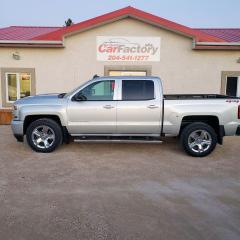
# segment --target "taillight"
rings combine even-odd
[[[240,119],[240,104],[238,107],[238,119]]]

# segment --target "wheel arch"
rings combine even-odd
[[[39,119],[46,118],[51,119],[55,121],[62,127],[62,124],[59,116],[57,115],[41,114],[37,115],[29,115],[25,116],[23,128],[23,133],[26,134],[26,131],[29,125],[33,122]]]
[[[217,135],[217,139],[219,144],[222,144],[223,142],[223,138],[225,135],[224,125],[220,125],[220,122],[218,116],[212,115],[187,115],[189,116],[184,116],[182,119],[180,128],[179,135],[181,135],[181,133],[185,127],[192,123],[198,122],[202,122],[207,124],[213,128]]]

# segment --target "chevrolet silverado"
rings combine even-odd
[[[81,86],[68,93],[39,95],[27,97],[17,100],[13,106],[13,113],[12,128],[14,135],[18,141],[23,141],[25,134],[28,143],[32,149],[38,152],[51,152],[62,143],[68,143],[71,137],[78,142],[140,142],[157,143],[162,141],[163,137],[179,137],[184,150],[192,156],[201,157],[205,156],[213,151],[217,143],[222,145],[224,136],[240,135],[240,99],[233,97],[215,94],[164,95],[161,79],[157,77],[95,77]]]

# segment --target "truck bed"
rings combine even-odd
[[[177,100],[181,99],[181,100],[198,99],[224,99],[235,98],[239,99],[238,97],[234,97],[225,95],[215,94],[166,94],[168,95],[164,95],[164,99],[169,100]]]

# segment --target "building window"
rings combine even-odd
[[[17,100],[18,99],[31,95],[31,74],[27,73],[6,73],[6,101],[7,103],[11,103]]]
[[[136,71],[122,70],[124,71],[118,70],[110,70],[109,72],[109,76],[145,76],[147,75],[147,71]]]
[[[146,65],[148,66],[142,65],[107,65],[109,66],[104,66],[104,75],[107,76],[151,76],[152,72],[152,70],[151,72],[152,66]]]
[[[1,82],[2,102],[2,106],[5,107],[11,107],[14,101],[21,98],[36,94],[35,85],[35,70],[30,68],[1,68]]]
[[[126,100],[124,101],[131,100],[149,100],[154,99],[154,82],[150,80],[123,80],[122,83],[122,100]]]

